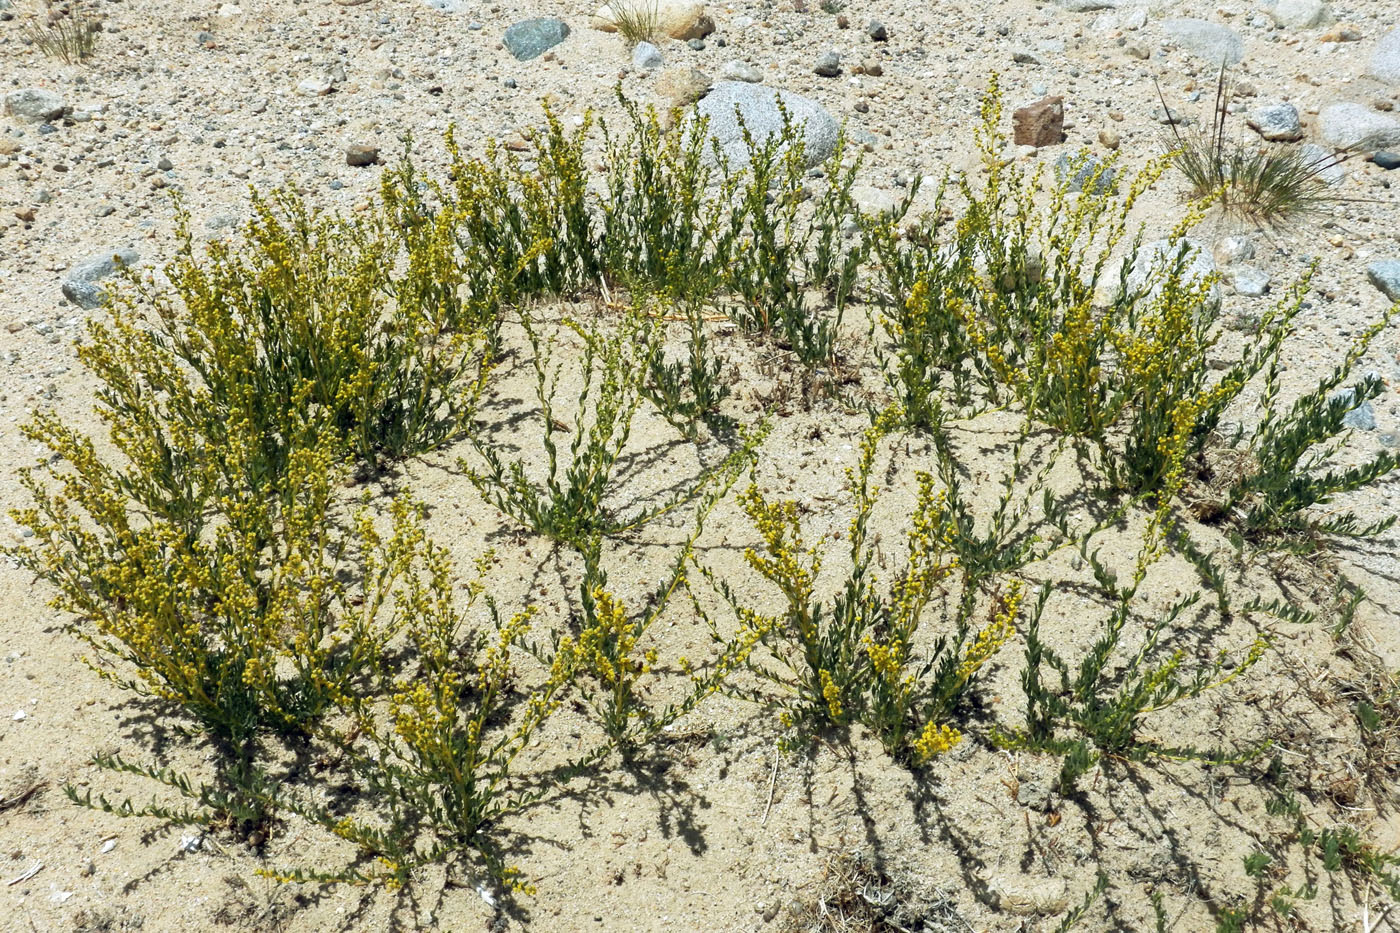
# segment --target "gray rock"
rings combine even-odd
[[[1062,181],[1073,171],[1068,183],[1068,190],[1072,192],[1081,192],[1093,181],[1092,194],[1103,194],[1115,189],[1114,169],[1101,166],[1101,162],[1091,155],[1072,158],[1067,154],[1062,154],[1054,163],[1056,181]]]
[[[1189,126],[1194,123],[1193,118],[1174,109],[1158,106],[1153,110],[1152,117],[1154,121],[1166,125]]]
[[[1377,424],[1374,409],[1370,401],[1364,401],[1347,412],[1342,420],[1343,427],[1366,431],[1376,430]],[[1329,402],[1342,401],[1349,405],[1354,403],[1354,391],[1351,387],[1338,391],[1329,397]]]
[[[1365,401],[1359,406],[1347,413],[1343,419],[1343,425],[1347,427],[1365,431],[1372,431],[1376,429],[1377,425],[1374,409],[1370,401]]]
[[[805,164],[810,167],[819,164],[832,154],[839,132],[837,121],[817,102],[785,90],[741,82],[721,81],[716,84],[697,106],[697,113],[709,119],[708,130],[718,143],[723,156],[734,166],[746,165],[751,157],[740,127],[740,118],[758,144],[783,131],[783,114],[777,105],[780,100],[794,127],[800,129],[804,144]]]
[[[1260,106],[1246,115],[1246,123],[1257,131],[1264,139],[1272,141],[1295,141],[1302,138],[1303,131],[1297,109],[1289,103],[1273,103]]]
[[[1367,276],[1370,283],[1380,291],[1385,297],[1394,302],[1400,302],[1400,259],[1385,259],[1372,262],[1367,269]]]
[[[139,252],[130,248],[117,248],[81,261],[71,267],[61,287],[64,297],[85,310],[92,310],[104,304],[107,298],[106,292],[97,283],[123,267],[133,265],[139,261]]]
[[[1307,29],[1329,24],[1333,22],[1333,17],[1323,0],[1278,0],[1269,12],[1276,23],[1287,28]]]
[[[817,58],[813,70],[815,74],[825,77],[835,77],[839,75],[841,70],[839,54],[834,51],[827,51]]]
[[[1213,254],[1216,265],[1222,267],[1232,265],[1254,258],[1256,251],[1254,242],[1246,237],[1233,235],[1222,237],[1215,245]]]
[[[1215,266],[1210,254],[1201,242],[1189,238],[1174,242],[1167,237],[1143,245],[1134,256],[1126,284],[1129,291],[1138,291],[1146,288],[1149,295],[1154,296],[1160,292],[1164,277],[1174,266],[1182,249],[1186,250],[1185,263],[1182,272],[1182,282],[1199,282],[1215,272]],[[1208,298],[1213,304],[1219,301],[1219,285],[1212,285]]]
[[[704,40],[697,37],[686,40],[686,43],[689,48],[694,51],[703,51],[706,47]]]
[[[1228,27],[1203,20],[1190,18],[1167,19],[1163,24],[1164,28],[1180,47],[1213,66],[1233,66],[1242,61],[1244,52],[1243,40],[1236,32]]]
[[[1400,121],[1373,111],[1361,104],[1342,102],[1328,105],[1321,110],[1319,117],[1319,130],[1324,141],[1335,148],[1344,149],[1380,149],[1400,145]]]
[[[887,27],[880,21],[876,19],[871,19],[868,24],[867,29],[867,33],[872,40],[879,42],[887,41],[889,35]]]
[[[735,81],[750,83],[762,83],[763,75],[759,69],[748,63],[736,60],[731,60],[724,63],[720,70],[719,75],[722,80]]]
[[[863,214],[889,214],[897,210],[905,198],[904,193],[892,193],[870,185],[854,185],[851,190],[850,194],[853,201]]]
[[[1378,41],[1370,61],[1368,70],[1371,76],[1381,81],[1394,85],[1400,85],[1400,25],[1387,33]]]
[[[8,93],[5,97],[4,112],[20,123],[41,123],[60,118],[67,106],[59,95],[49,90],[38,88],[28,88]]]
[[[657,69],[663,67],[663,59],[660,50],[651,42],[641,41],[634,47],[632,59],[633,67],[638,69],[647,70]]]
[[[1340,184],[1346,178],[1346,170],[1343,163],[1332,151],[1312,143],[1304,143],[1300,148],[1300,154],[1308,166],[1314,168],[1315,176],[1330,185]]]
[[[1400,153],[1383,150],[1375,153],[1373,157],[1373,162],[1382,169],[1389,170],[1400,168]]]
[[[1233,268],[1229,274],[1229,280],[1232,287],[1237,294],[1248,297],[1261,297],[1269,291],[1271,280],[1268,274],[1256,266],[1250,265],[1244,265]]]
[[[1089,12],[1116,8],[1124,4],[1117,0],[1056,0],[1059,6],[1071,12]]]
[[[571,32],[569,26],[558,18],[535,18],[515,23],[506,29],[503,40],[506,47],[517,60],[531,60],[563,42]]]

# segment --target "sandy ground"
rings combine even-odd
[[[1078,929],[1154,929],[1153,896],[1159,896],[1171,931],[1214,930],[1224,907],[1258,903],[1283,886],[1319,885],[1292,920],[1271,919],[1257,929],[1400,930],[1386,894],[1327,873],[1285,845],[1288,821],[1265,814],[1260,761],[1237,769],[1168,762],[1105,763],[1072,801],[1048,793],[1059,759],[1000,751],[974,737],[917,776],[893,764],[870,735],[831,736],[804,755],[778,755],[775,718],[739,700],[716,697],[678,725],[644,768],[604,768],[509,821],[502,831],[539,894],[506,911],[470,877],[429,872],[406,892],[287,886],[256,876],[259,867],[335,859],[335,850],[293,819],[261,854],[224,837],[104,816],[69,804],[61,787],[108,781],[88,763],[93,752],[117,752],[198,772],[201,753],[175,740],[152,711],[91,676],[46,591],[12,563],[0,563],[0,925],[4,930],[732,930],[797,929],[836,897],[845,856],[876,867],[855,902],[900,904],[892,930],[1057,930],[1104,872],[1112,883]],[[317,206],[351,211],[375,192],[381,167],[347,167],[346,145],[376,144],[389,153],[411,132],[426,165],[441,163],[441,133],[452,122],[470,151],[538,124],[545,95],[568,121],[590,109],[614,114],[613,87],[650,102],[656,78],[633,71],[623,39],[588,28],[589,7],[540,1],[438,11],[414,0],[208,3],[128,0],[100,5],[108,26],[89,65],[63,66],[21,42],[22,3],[0,27],[1,88],[50,87],[83,117],[47,133],[0,118],[0,131],[20,129],[0,177],[0,465],[19,468],[40,455],[17,430],[32,411],[48,408],[92,430],[91,384],[71,348],[89,314],[61,299],[61,274],[78,260],[130,244],[153,264],[173,253],[172,190],[179,191],[203,234],[222,235],[247,212],[247,190],[294,184]],[[785,2],[711,6],[718,28],[700,51],[674,40],[661,44],[667,63],[716,73],[731,58],[755,64],[767,82],[815,98],[840,120],[870,134],[861,182],[884,196],[900,196],[897,180],[969,165],[975,107],[994,68],[1013,106],[1046,91],[1066,96],[1068,140],[1029,157],[1043,162],[1084,145],[1102,152],[1099,130],[1115,129],[1129,169],[1162,151],[1155,77],[1172,108],[1208,111],[1214,69],[1163,43],[1162,16],[1196,16],[1237,28],[1247,53],[1236,74],[1264,99],[1293,101],[1311,134],[1316,109],[1334,100],[1400,103],[1400,93],[1364,76],[1366,58],[1396,12],[1378,0],[1336,4],[1333,15],[1361,33],[1359,42],[1323,43],[1320,30],[1274,30],[1249,4],[1182,1],[1137,19],[1026,2],[850,5],[848,30],[830,13]],[[1392,764],[1368,768],[1354,712],[1356,698],[1400,665],[1400,563],[1394,533],[1317,559],[1223,558],[1233,587],[1269,598],[1281,591],[1326,608],[1334,571],[1361,583],[1369,595],[1346,638],[1333,639],[1325,617],[1308,626],[1274,623],[1275,645],[1250,675],[1148,723],[1163,741],[1237,747],[1273,739],[1319,826],[1349,821],[1385,852],[1400,846]],[[1386,307],[1363,273],[1369,259],[1400,255],[1391,173],[1360,159],[1347,163],[1342,205],[1290,231],[1249,233],[1278,292],[1316,255],[1323,261],[1288,359],[1292,392],[1330,369],[1353,337]],[[715,342],[739,375],[730,408],[740,419],[778,410],[757,474],[761,486],[803,504],[811,535],[842,530],[851,516],[843,473],[869,420],[863,411],[782,393],[795,377],[741,334],[718,334]],[[489,544],[516,573],[498,582],[505,598],[538,598],[546,616],[563,614],[575,566],[514,529],[451,468],[464,444],[408,466],[403,480],[434,510],[430,530],[465,568]],[[653,458],[621,493],[638,502],[715,451],[674,448],[664,422],[643,413],[630,449]],[[607,555],[622,598],[640,596],[664,568],[678,529],[664,524]],[[719,506],[700,548],[705,563],[761,595],[740,554],[752,534],[733,500]],[[930,461],[917,443],[881,454],[894,463],[875,527],[890,543],[899,539],[915,471]],[[509,23],[544,14],[562,16],[574,30],[549,60],[515,61],[499,42]],[[1045,636],[1072,657],[1092,636],[1093,601],[1066,587],[1049,606]],[[595,728],[569,710],[530,752],[527,764],[548,764],[585,745]],[[1400,432],[1400,399],[1391,387],[1375,403],[1377,430],[1356,433],[1344,458],[1365,457]],[[1135,219],[1160,236],[1181,211],[1181,182],[1171,175],[1146,198]],[[680,606],[656,637],[664,656],[703,651],[706,630]],[[987,709],[1019,709],[1018,640],[982,689]],[[1189,565],[1174,557],[1155,568],[1144,598],[1159,606],[1199,585]],[[882,64],[882,76],[817,77],[811,65],[827,49]],[[504,372],[490,412],[532,405],[528,366]],[[1384,333],[1360,366],[1397,383],[1400,336]],[[1344,503],[1370,516],[1396,513],[1395,483],[1381,483]],[[1242,858],[1259,848],[1282,853],[1279,874],[1262,886],[1245,874]],[[1255,626],[1239,617],[1191,651],[1248,645]],[[881,379],[857,340],[858,390],[877,398]],[[1057,581],[1089,578],[1063,554],[1035,572]],[[1104,539],[1108,559],[1130,562],[1135,540],[1127,530]],[[981,489],[994,485],[1001,463],[993,446],[974,466]],[[1257,314],[1267,300],[1226,295],[1229,310]],[[875,45],[863,27],[872,15],[888,24],[890,41]],[[298,83],[330,75],[334,92],[306,97]],[[24,504],[18,482],[2,481],[0,507]],[[19,527],[0,518],[0,540],[23,543]],[[1003,427],[969,425],[967,437],[985,441]],[[1229,555],[1223,536],[1199,529],[1202,542]],[[1211,219],[1204,240],[1234,231]],[[534,451],[539,439],[524,428],[517,442]]]

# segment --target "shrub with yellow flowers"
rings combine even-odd
[[[479,559],[477,576],[466,586],[466,606],[458,606],[456,577],[446,551],[423,538],[417,507],[395,504],[412,530],[411,571],[398,579],[392,603],[384,607],[385,627],[405,633],[407,647],[395,664],[381,663],[344,705],[352,724],[325,732],[369,804],[347,815],[302,790],[280,792],[278,803],[356,847],[356,861],[337,871],[301,866],[269,872],[284,881],[375,881],[398,886],[425,864],[476,860],[513,892],[530,890],[518,868],[508,865],[487,826],[539,800],[550,788],[516,775],[517,759],[560,707],[574,680],[577,652],[561,651],[539,671],[521,672],[518,661],[530,659],[523,647],[538,611],[532,605],[508,616],[500,610],[485,581],[495,556],[489,552]]]
[[[750,567],[777,588],[786,609],[778,615],[764,613],[739,597],[733,585],[702,569],[734,613],[740,635],[767,648],[761,658],[750,658],[745,667],[777,692],[753,691],[743,694],[781,707],[780,721],[792,732],[789,743],[810,737],[816,729],[860,722],[874,731],[893,754],[920,763],[957,743],[960,734],[948,723],[984,668],[1015,634],[1022,588],[1014,581],[1001,586],[963,572],[956,549],[957,524],[931,474],[917,473],[917,499],[906,536],[906,563],[886,585],[876,574],[877,553],[868,528],[880,492],[872,480],[881,442],[901,420],[902,412],[891,410],[881,414],[862,440],[857,464],[847,472],[856,511],[847,533],[851,570],[832,599],[821,598],[822,545],[807,546],[796,503],[770,500],[754,485],[740,495],[740,503],[762,541],[744,554]],[[976,625],[984,582],[993,593],[988,623]],[[942,624],[930,633],[931,615]]]
[[[1073,159],[1054,184],[1000,156],[1006,146],[999,86],[994,76],[983,102],[978,142],[985,171],[982,181],[944,179],[930,215],[905,226],[905,211],[861,220],[881,277],[874,295],[882,309],[875,348],[890,392],[911,427],[935,434],[946,411],[962,416],[1013,402],[1022,413],[1071,439],[1109,491],[1168,501],[1194,482],[1212,483],[1207,460],[1230,446],[1241,450],[1251,469],[1239,480],[1206,496],[1244,533],[1374,534],[1383,527],[1347,514],[1318,519],[1308,509],[1389,474],[1400,462],[1386,451],[1353,470],[1328,471],[1325,451],[1345,432],[1344,418],[1379,390],[1364,378],[1349,391],[1337,391],[1395,310],[1357,338],[1342,365],[1288,409],[1276,408],[1280,355],[1306,295],[1310,274],[1299,279],[1255,325],[1255,338],[1223,358],[1217,278],[1194,272],[1197,246],[1187,238],[1221,194],[1206,191],[1153,250],[1143,248],[1141,230],[1129,237],[1132,211],[1145,192],[1159,180],[1175,155],[1167,152],[1119,184],[1114,160]],[[1260,377],[1265,381],[1265,418],[1252,434],[1226,439],[1218,430],[1227,411]],[[956,212],[949,203],[952,192],[962,204]]]
[[[544,460],[543,476],[533,475],[524,458],[507,460],[483,430],[469,435],[483,467],[461,460],[460,465],[484,499],[530,530],[583,553],[598,536],[616,536],[631,532],[700,498],[713,484],[725,485],[752,461],[765,430],[742,432],[734,449],[658,503],[624,512],[614,507],[625,472],[620,467],[632,430],[633,421],[645,401],[655,405],[655,395],[646,391],[656,321],[633,309],[615,329],[588,327],[570,318],[556,331],[524,314],[522,324],[531,346]],[[562,366],[553,355],[560,333],[577,338],[582,347],[578,363],[581,382],[573,415],[572,436],[565,451],[554,437],[565,422],[556,415]]]

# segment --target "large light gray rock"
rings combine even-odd
[[[697,106],[697,112],[709,120],[708,131],[716,139],[725,158],[734,166],[746,165],[751,158],[741,127],[740,118],[759,146],[783,129],[783,113],[779,108],[780,101],[794,127],[800,129],[804,143],[804,158],[808,167],[818,165],[832,154],[840,129],[835,119],[815,101],[788,91],[744,82],[719,81]]]
[[[1400,259],[1385,259],[1373,262],[1368,266],[1367,273],[1369,281],[1391,301],[1400,302]]]
[[[19,122],[28,123],[41,123],[60,118],[63,114],[66,106],[62,98],[55,92],[39,88],[27,88],[8,93],[5,97],[4,112]]]
[[[1177,18],[1164,21],[1163,27],[1179,46],[1213,66],[1233,66],[1242,61],[1244,53],[1243,41],[1237,33],[1228,27],[1203,20],[1190,18]]]
[[[1301,158],[1317,178],[1329,185],[1341,184],[1348,175],[1344,160],[1345,156],[1340,156],[1333,151],[1313,143],[1308,142],[1300,147]]]
[[[1276,23],[1286,28],[1307,29],[1330,24],[1334,21],[1330,11],[1323,0],[1280,0],[1269,10]]]
[[[1173,242],[1169,237],[1142,245],[1133,258],[1133,265],[1126,282],[1129,293],[1146,288],[1148,294],[1155,297],[1160,292],[1166,276],[1176,263],[1180,250],[1184,247],[1186,251],[1185,265],[1182,271],[1183,282],[1199,283],[1217,271],[1210,250],[1206,244],[1189,238]],[[1217,304],[1220,299],[1219,283],[1211,284],[1207,297],[1208,303]]]
[[[1104,166],[1092,155],[1083,154],[1072,158],[1069,154],[1062,154],[1054,163],[1054,172],[1057,183],[1068,181],[1068,192],[1084,192],[1087,187],[1091,188],[1090,194],[1100,195],[1113,190],[1115,186],[1115,173],[1113,168]]]
[[[1318,126],[1323,140],[1331,146],[1342,149],[1375,150],[1400,145],[1400,121],[1376,112],[1361,104],[1342,102],[1329,105],[1321,109]]]
[[[61,287],[63,296],[85,310],[93,310],[106,302],[107,294],[97,283],[113,274],[120,268],[139,262],[139,253],[133,248],[115,248],[80,261],[71,267]]]
[[[1257,131],[1264,139],[1272,141],[1295,141],[1302,138],[1303,132],[1298,111],[1293,105],[1284,102],[1263,105],[1245,115],[1247,124]]]
[[[1368,69],[1371,76],[1393,85],[1400,85],[1400,26],[1397,26],[1380,38],[1372,55]]]

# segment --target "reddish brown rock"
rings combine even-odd
[[[377,147],[365,145],[351,145],[346,148],[346,163],[350,166],[367,166],[377,164],[380,159],[380,152]]]
[[[1013,114],[1013,140],[1015,145],[1030,145],[1038,147],[1059,144],[1063,139],[1064,110],[1062,97],[1054,96],[1045,98],[1017,109]]]

